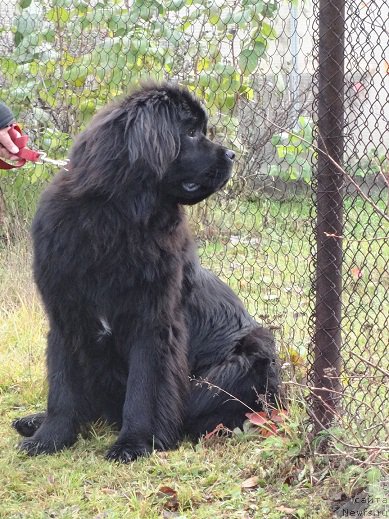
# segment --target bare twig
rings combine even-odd
[[[329,437],[335,441],[333,444],[334,449],[345,458],[351,459],[352,461],[361,466],[381,466],[386,463],[380,458],[378,462],[375,461],[379,455],[384,452],[389,452],[389,446],[375,445],[366,445],[356,439],[355,443],[348,442],[332,433],[330,429],[325,428]],[[222,388],[204,379],[190,378],[190,380],[201,384],[205,384],[210,388],[216,389],[228,395],[233,400],[237,401],[253,413],[257,412],[238,398]],[[360,450],[369,453],[366,460],[362,460],[354,456],[348,451],[341,450],[338,444],[342,445],[351,451]],[[291,381],[286,383],[292,384],[302,388],[308,389],[311,393],[315,390],[325,390],[338,393],[325,388],[317,388]],[[316,422],[320,424],[320,422],[310,407],[307,412]],[[333,409],[319,397],[315,394],[316,398],[319,398],[324,406],[328,406],[329,410],[333,413]],[[342,416],[338,412],[333,417],[342,422]],[[330,457],[331,453],[325,453],[326,457]],[[383,424],[376,424],[377,427]],[[320,455],[320,453],[316,453],[316,455]]]
[[[389,179],[386,172],[386,175],[383,170],[382,165],[379,161],[378,159],[376,162],[378,166],[378,171],[380,175],[384,181],[386,185],[386,186],[389,190]]]
[[[308,389],[312,394],[316,391],[327,392],[331,393],[340,397],[348,396],[350,398],[355,402],[362,405],[367,409],[369,409],[372,413],[377,414],[373,407],[370,406],[366,401],[367,400],[362,400],[358,398],[353,394],[352,395],[348,393],[347,389],[343,389],[342,391],[338,391],[333,389],[321,387],[310,386],[306,384],[301,384],[295,381],[284,381],[284,385],[292,385],[298,387],[302,389]]]
[[[388,465],[389,463],[381,459],[379,461],[375,461],[379,455],[382,449],[378,448],[373,448],[368,456],[366,460],[362,460],[353,456],[350,452],[346,452],[340,449],[338,445],[334,444],[333,446],[336,451],[344,457],[349,459],[353,461],[353,462],[361,467],[366,466],[370,467],[373,466],[377,466],[381,467],[384,465]],[[325,454],[328,456],[328,453]]]
[[[357,357],[358,359],[367,364],[378,371],[380,371],[384,376],[389,378],[389,371],[386,370],[374,363],[362,357],[355,352],[351,350],[351,354]]]
[[[194,381],[200,385],[205,384],[210,388],[217,389],[217,390],[222,392],[230,397],[233,401],[237,401],[253,413],[257,413],[259,411],[256,411],[249,406],[238,398],[222,388],[212,383],[205,379],[190,377],[190,381]]]
[[[367,238],[361,239],[349,239],[344,236],[340,236],[335,234],[336,233],[329,233],[324,231],[324,235],[328,237],[339,239],[341,239],[347,242],[357,243],[366,242],[372,242],[378,240],[388,240],[389,236],[384,236],[376,237],[368,239]]]
[[[282,131],[286,132],[290,135],[301,140],[303,142],[304,142],[315,151],[319,152],[325,155],[330,161],[354,186],[362,198],[372,206],[376,212],[382,216],[385,220],[389,222],[389,216],[380,209],[368,196],[364,194],[360,187],[355,181],[350,174],[329,155],[328,152],[311,143],[300,135],[298,135],[270,120],[262,114],[260,114],[265,120]]]
[[[355,437],[356,443],[351,443],[347,442],[342,438],[332,433],[331,430],[324,426],[321,422],[317,417],[312,408],[308,408],[308,413],[316,423],[320,425],[327,433],[330,437],[346,447],[353,450],[358,449],[364,450],[368,452],[371,451],[389,452],[389,446],[377,445],[366,445],[359,441],[357,437]],[[334,416],[339,422],[344,423],[344,421],[341,415],[337,413],[335,414],[332,407],[325,402],[323,400],[321,397],[315,394],[315,397],[320,400],[322,405],[328,408]],[[383,421],[380,425],[385,427],[385,423]]]

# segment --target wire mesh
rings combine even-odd
[[[133,0],[21,0],[12,2],[0,0],[0,74],[1,100],[8,104],[30,137],[33,146],[54,159],[64,159],[72,141],[99,108],[143,79],[171,80],[186,85],[204,101],[210,116],[209,135],[234,149],[238,157],[234,177],[223,192],[190,210],[191,224],[197,238],[202,261],[239,293],[252,315],[274,330],[284,364],[285,379],[312,380],[313,360],[312,334],[309,321],[312,311],[313,230],[312,219],[316,212],[315,145],[316,100],[322,93],[313,87],[315,49],[313,24],[318,20],[310,2],[265,0]],[[349,179],[344,190],[345,222],[344,237],[342,386],[344,416],[348,427],[377,423],[378,415],[382,427],[371,428],[370,439],[385,427],[382,414],[387,396],[384,381],[388,323],[384,312],[385,292],[388,286],[387,264],[386,221],[361,195]],[[387,109],[388,74],[384,67],[387,44],[383,21],[388,18],[387,7],[374,2],[357,8],[351,0],[347,4],[346,23],[345,168],[353,181],[385,212],[388,176]],[[49,165],[28,165],[17,171],[0,171],[0,248],[12,244],[21,227],[27,229],[39,194],[57,169]],[[363,392],[372,396],[358,407],[356,397]]]
[[[388,270],[389,248],[388,243],[389,131],[389,116],[388,93],[389,89],[388,62],[388,34],[384,27],[389,15],[389,6],[384,2],[361,3],[356,8],[354,2],[347,2],[346,7],[346,92],[345,96],[346,118],[345,168],[350,177],[345,180],[344,209],[344,276],[342,329],[343,333],[343,368],[341,376],[344,389],[342,408],[352,430],[358,430],[363,444],[388,445],[388,388],[389,368],[388,359],[389,329],[387,292],[389,284]]]
[[[388,38],[382,21],[388,16],[388,7],[374,1],[369,4],[338,0],[322,0],[315,4],[319,25],[323,30],[316,35],[319,61],[329,60],[323,89],[323,77],[314,79],[315,93],[314,112],[318,114],[318,146],[325,151],[319,154],[325,161],[330,158],[329,171],[324,181],[325,189],[320,178],[320,159],[318,163],[318,178],[313,179],[318,217],[316,239],[319,251],[321,241],[328,241],[325,250],[327,261],[315,257],[318,284],[316,286],[316,311],[320,305],[325,306],[327,344],[324,338],[324,350],[320,348],[316,337],[315,354],[310,356],[309,381],[322,398],[321,425],[339,424],[343,427],[342,450],[361,448],[383,450],[388,449],[388,414],[387,405],[388,363],[386,354],[388,345],[387,299],[388,223],[388,177],[387,173],[388,139],[387,79],[387,50]],[[320,132],[320,117],[326,117],[325,109],[334,120],[324,139]],[[342,296],[328,305],[328,296],[335,291]],[[331,210],[339,218],[327,221]],[[321,207],[320,201],[323,196],[328,198]],[[315,328],[320,320],[316,312]],[[325,393],[319,390],[325,385]],[[340,82],[339,74],[344,75]]]

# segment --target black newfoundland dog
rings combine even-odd
[[[259,395],[265,395],[274,400],[278,392],[279,379],[274,341],[271,333],[257,324],[248,314],[234,293],[214,275],[200,266],[182,206],[198,203],[224,186],[230,177],[234,158],[233,152],[207,139],[207,117],[201,105],[186,89],[165,84],[145,86],[125,99],[100,111],[76,141],[71,151],[68,168],[59,172],[42,196],[32,229],[34,249],[34,274],[49,320],[47,359],[49,388],[47,412],[15,420],[13,426],[25,437],[20,448],[29,454],[51,453],[74,444],[78,434],[87,424],[101,418],[121,428],[117,440],[107,453],[107,459],[128,462],[155,449],[171,449],[185,435],[195,439],[221,423],[230,428],[241,425],[247,411],[242,402],[253,408],[260,408]]]

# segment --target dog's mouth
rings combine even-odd
[[[189,193],[193,193],[205,187],[201,184],[193,182],[183,182],[182,185],[183,190]],[[230,174],[227,175],[227,176],[221,179],[217,182],[215,182],[214,189],[218,190],[222,188],[226,185],[230,178]]]
[[[190,182],[184,182],[182,185],[183,189],[188,192],[194,192],[200,189],[201,185],[196,183]]]

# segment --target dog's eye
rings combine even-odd
[[[195,128],[191,128],[187,130],[187,135],[190,137],[194,137],[196,133],[196,129]]]

